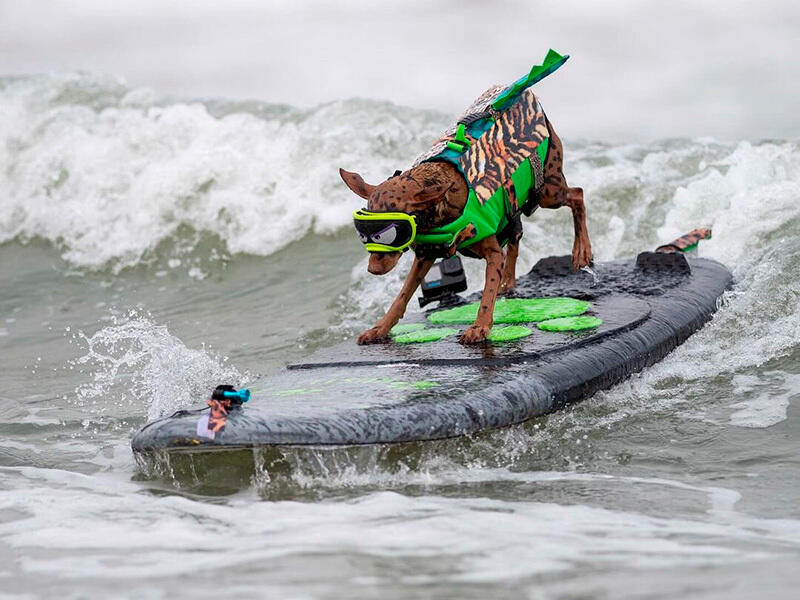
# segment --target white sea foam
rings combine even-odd
[[[741,142],[729,154],[707,166],[676,191],[663,225],[658,232],[661,239],[670,239],[696,226],[712,226],[714,231],[714,239],[702,244],[702,254],[735,266],[749,255],[757,256],[764,250],[769,234],[779,231],[782,225],[800,216],[797,199],[800,192],[800,152],[794,143],[753,145],[749,142]]]
[[[738,409],[731,415],[730,420],[733,425],[752,428],[762,428],[771,426],[787,419],[787,409],[789,405],[789,399],[785,396],[774,397],[766,396],[743,402],[733,404],[732,408]]]
[[[800,397],[800,376],[784,373],[766,372],[758,376],[750,375],[734,375],[733,382],[735,386],[737,402],[732,404],[731,408],[736,409],[730,416],[730,423],[739,427],[758,428],[770,427],[787,419],[787,411],[791,401]]]
[[[147,90],[127,89],[120,81],[83,74],[0,80],[0,159],[7,167],[0,175],[0,240],[43,238],[59,246],[64,257],[76,265],[95,268],[136,264],[149,250],[177,235],[181,228],[219,236],[228,252],[267,255],[310,233],[326,234],[348,226],[350,211],[362,203],[338,180],[338,166],[361,170],[369,181],[377,181],[409,163],[448,124],[447,116],[375,102],[340,101],[304,111],[255,103],[169,102]],[[586,188],[589,223],[598,259],[606,259],[666,240],[697,226],[714,225],[716,235],[703,252],[732,263],[752,251],[753,240],[796,215],[800,153],[793,143],[728,146],[701,140],[639,146],[567,144],[566,167],[570,183]],[[542,255],[570,252],[572,223],[564,211],[540,211],[525,226],[521,269]]]
[[[66,260],[83,267],[126,266],[137,263],[145,253],[176,234],[181,226],[220,237],[229,252],[268,255],[311,232],[327,234],[349,223],[349,214],[362,203],[338,179],[337,166],[364,171],[368,179],[383,177],[411,159],[438,130],[437,117],[422,111],[407,111],[384,103],[360,101],[335,102],[304,112],[262,105],[189,102],[157,103],[150,92],[126,89],[119,81],[81,75],[0,80],[0,162],[6,166],[0,173],[0,240],[43,238],[59,246]]]
[[[2,470],[12,492],[2,497],[2,508],[19,511],[21,518],[0,524],[0,534],[8,545],[27,554],[17,573],[21,577],[46,576],[67,580],[79,578],[136,579],[141,582],[182,574],[196,576],[209,569],[231,569],[239,565],[265,564],[296,556],[310,560],[313,555],[371,556],[385,560],[425,559],[430,566],[399,578],[404,583],[443,581],[500,582],[577,567],[587,562],[611,568],[622,564],[639,569],[706,565],[758,559],[796,551],[800,543],[800,524],[796,520],[755,518],[733,510],[738,494],[726,489],[698,487],[667,480],[551,472],[514,473],[503,469],[478,469],[439,473],[431,479],[409,474],[409,483],[419,480],[422,485],[472,484],[501,481],[528,494],[540,486],[571,482],[626,489],[626,495],[646,495],[652,487],[695,495],[708,509],[701,519],[656,517],[641,513],[577,505],[472,497],[409,496],[387,491],[367,493],[355,499],[314,503],[288,501],[255,503],[249,498],[232,499],[223,505],[197,502],[182,497],[141,495],[136,485],[108,476],[87,476],[56,470],[21,468]]]

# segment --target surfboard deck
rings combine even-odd
[[[637,258],[596,264],[593,273],[571,271],[569,256],[541,259],[528,274],[518,279],[515,298],[572,298],[589,301],[587,314],[603,320],[597,328],[573,332],[543,331],[528,322],[531,334],[519,340],[467,346],[458,343],[456,334],[431,343],[358,346],[354,339],[320,351],[278,373],[250,383],[251,401],[230,410],[222,431],[208,431],[208,406],[184,410],[147,424],[132,438],[133,451],[203,452],[239,448],[287,445],[334,446],[407,442],[442,439],[520,423],[596,393],[657,362],[709,320],[733,277],[722,264],[677,253],[641,253]],[[403,322],[424,322],[435,310]],[[463,331],[468,324],[450,325]]]

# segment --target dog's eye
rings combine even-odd
[[[395,241],[397,234],[397,229],[395,225],[392,225],[372,236],[373,241],[380,244],[388,245]]]

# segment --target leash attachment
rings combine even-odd
[[[453,140],[447,142],[446,147],[461,154],[471,146],[472,142],[466,135],[466,124],[463,122],[459,122]]]
[[[701,240],[707,239],[711,239],[712,235],[712,230],[707,228],[697,228],[688,233],[683,235],[669,243],[660,246],[656,248],[655,252],[659,253],[690,252],[696,248]]]
[[[213,390],[211,397],[207,402],[209,409],[209,414],[203,416],[198,420],[197,429],[197,434],[212,440],[215,438],[216,434],[222,432],[226,425],[228,416],[231,409],[240,406],[245,402],[249,401],[251,393],[249,389],[236,390],[232,385],[220,385]]]

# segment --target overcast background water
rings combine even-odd
[[[0,2],[0,597],[119,598],[215,597],[258,598],[795,598],[800,584],[800,443],[800,154],[798,117],[800,7],[792,2],[289,2],[136,2]],[[349,337],[375,320],[399,286],[399,272],[381,280],[365,274],[365,257],[348,225],[350,212],[361,204],[338,180],[338,166],[359,170],[372,183],[411,163],[470,101],[492,83],[513,81],[552,48],[573,55],[565,67],[536,87],[549,116],[565,141],[567,178],[586,189],[589,227],[598,261],[630,256],[700,225],[715,228],[699,254],[727,263],[737,281],[714,320],[661,364],[566,411],[472,439],[412,447],[402,460],[377,449],[289,454],[287,473],[268,473],[250,453],[217,465],[166,465],[156,473],[136,467],[129,438],[146,420],[187,405],[222,378],[245,381]],[[525,226],[520,272],[545,255],[567,253],[572,244],[569,214],[539,211]],[[471,289],[481,288],[480,264],[467,263]]]

